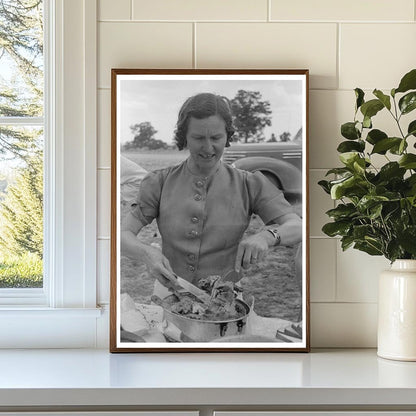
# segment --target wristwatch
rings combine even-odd
[[[275,244],[275,246],[280,244],[281,242],[281,237],[278,228],[268,228],[267,231],[269,231],[273,236],[275,240],[274,246]]]

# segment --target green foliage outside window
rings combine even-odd
[[[42,287],[43,232],[43,142],[42,125],[37,128],[29,128],[34,117],[43,117],[43,79],[44,75],[43,46],[43,4],[41,0],[0,0],[0,117],[27,118],[27,123],[16,125],[12,122],[0,124],[0,179],[7,182],[7,187],[0,190],[0,288]]]

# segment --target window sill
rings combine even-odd
[[[8,307],[4,306],[0,308],[0,334],[4,334],[0,337],[0,348],[95,348],[97,345],[98,322],[102,316],[105,310],[98,308],[58,308],[32,307]]]

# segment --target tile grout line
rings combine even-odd
[[[197,38],[196,40],[197,33],[196,35],[197,29],[197,23],[195,22],[193,22],[192,27],[192,68],[196,69],[197,67],[196,45]]]
[[[135,0],[130,0],[130,20],[133,21],[133,1]]]
[[[271,22],[271,0],[267,0],[267,22]]]
[[[340,75],[341,61],[340,63],[341,57],[341,43],[340,45],[341,39],[341,32],[340,34],[341,28],[341,24],[337,23],[336,41],[337,45],[336,64],[336,69],[337,79],[336,90],[339,90],[340,84]]]
[[[379,21],[371,20],[334,20],[272,20],[268,21],[268,18],[265,19],[255,19],[251,20],[237,19],[232,20],[228,19],[222,20],[218,19],[214,20],[198,20],[186,19],[182,20],[178,19],[114,19],[98,19],[97,23],[169,23],[173,24],[178,23],[213,23],[211,24],[220,23],[228,24],[235,23],[267,23],[290,24],[305,24],[309,25],[322,24],[344,24],[367,25],[373,24],[375,25],[392,24],[390,25],[398,24],[402,25],[403,24],[414,25],[414,20],[377,20]]]
[[[336,243],[333,248],[334,252],[335,268],[335,273],[334,280],[335,278],[334,285],[334,293],[333,295],[334,301],[335,303],[339,302],[337,301],[338,295],[337,297],[338,289],[338,262],[337,249],[337,245],[341,243],[339,242],[341,241],[337,240]]]

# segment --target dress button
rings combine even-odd
[[[189,271],[194,272],[195,271],[195,267],[193,265],[189,265],[188,267]]]
[[[188,259],[191,260],[195,260],[196,258],[195,254],[191,253],[188,254]]]
[[[197,237],[198,235],[198,231],[194,230],[191,230],[189,233],[190,237]]]
[[[204,183],[205,182],[199,181],[197,181],[196,184],[197,187],[203,187]]]
[[[201,201],[202,197],[200,194],[195,194],[194,196],[194,200],[199,201]]]
[[[199,222],[199,218],[197,217],[192,217],[191,219],[192,223],[198,223]]]

